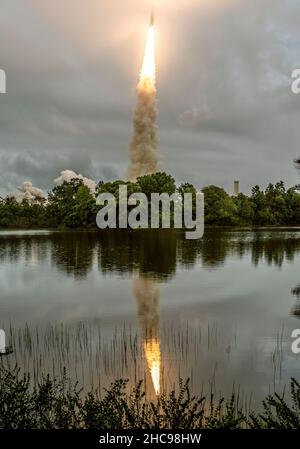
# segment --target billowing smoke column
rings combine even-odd
[[[128,179],[134,181],[140,176],[154,173],[158,171],[158,149],[156,120],[157,116],[156,89],[156,74],[155,51],[155,38],[154,19],[152,14],[147,40],[143,64],[137,89],[138,100],[134,116],[134,127],[133,136],[129,148],[130,164],[128,168]]]
[[[144,350],[156,395],[160,394],[161,359],[160,340],[159,336],[160,316],[159,307],[160,309],[160,292],[154,280],[149,275],[145,276],[136,273],[134,280],[133,290],[138,306],[138,313],[142,334]]]

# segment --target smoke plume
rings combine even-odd
[[[134,181],[140,176],[154,173],[158,171],[158,156],[157,133],[156,119],[157,115],[156,96],[156,91],[155,87],[150,89],[143,85],[139,85],[137,90],[138,94],[138,98],[137,105],[134,116],[134,130],[132,139],[129,147],[130,163],[128,170],[128,179]]]
[[[133,127],[133,136],[129,146],[130,164],[128,170],[128,179],[134,181],[140,176],[154,173],[158,171],[158,154],[157,131],[156,120],[157,116],[156,85],[155,39],[154,30],[154,19],[152,16],[147,39],[143,64],[137,89],[137,106],[134,114]]]
[[[18,186],[18,191],[14,192],[9,195],[8,196],[12,198],[15,198],[17,202],[21,203],[24,200],[26,200],[31,204],[39,202],[42,202],[46,200],[46,198],[43,191],[39,188],[33,187],[32,182],[28,181],[25,181],[19,188]]]

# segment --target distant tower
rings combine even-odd
[[[234,196],[238,196],[240,192],[240,183],[237,179],[236,181],[235,179],[233,187]]]

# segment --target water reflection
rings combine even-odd
[[[300,318],[300,284],[299,284],[292,290],[292,294],[296,296],[297,298],[297,302],[292,311],[293,315],[297,317],[298,318]]]
[[[133,273],[137,268],[141,274],[146,274],[153,277],[167,280],[173,277],[176,271],[177,255],[177,249],[178,243],[182,238],[181,234],[167,230],[162,232],[152,231],[147,232],[141,231],[129,231],[123,232],[117,231],[100,233],[99,256],[99,268],[105,274],[115,272],[120,274]],[[195,263],[198,254],[196,254],[193,262]]]
[[[277,335],[284,322],[287,327],[286,335],[291,336],[290,327],[295,328],[295,319],[289,315],[294,301],[290,290],[299,282],[297,264],[300,252],[300,230],[245,230],[207,229],[202,241],[187,241],[181,233],[170,231],[55,232],[47,234],[0,234],[0,328],[8,329],[12,320],[15,326],[11,337],[17,349],[12,356],[35,373],[40,373],[50,368],[61,374],[66,364],[73,371],[80,383],[105,386],[116,377],[140,380],[145,374],[145,358],[154,389],[158,393],[176,382],[179,377],[190,377],[192,385],[199,394],[204,383],[216,379],[226,388],[231,389],[233,380],[254,391],[261,385],[261,394],[265,395],[274,371],[286,375],[285,383],[291,375],[296,375],[297,367],[289,352],[290,344],[286,345],[288,369],[281,370],[283,349],[277,346]],[[300,285],[291,291],[298,299],[293,315],[300,316]],[[36,323],[42,327],[43,331],[35,332]]]
[[[38,265],[50,257],[50,264],[64,274],[79,279],[86,278],[96,264],[103,274],[109,274],[116,273],[120,275],[128,276],[138,269],[140,274],[151,275],[154,279],[169,280],[175,277],[177,268],[192,269],[199,261],[204,268],[213,269],[223,267],[228,257],[235,257],[242,259],[249,255],[253,265],[257,266],[261,263],[269,266],[273,265],[281,268],[284,262],[293,262],[295,258],[300,252],[300,236],[297,230],[267,231],[230,231],[218,229],[219,230],[206,230],[204,239],[197,241],[187,241],[181,233],[173,231],[124,231],[90,232],[56,232],[48,234],[29,234],[22,235],[0,234],[0,263],[9,263],[14,264],[23,260],[32,265]]]
[[[160,294],[157,282],[150,276],[135,274],[133,281],[133,292],[137,301],[139,322],[141,327],[143,344],[145,354],[152,380],[155,391],[157,395],[160,393],[161,359],[160,336]]]
[[[51,257],[51,263],[60,271],[68,275],[68,276],[73,275],[76,279],[85,278],[91,270],[95,259],[95,252],[98,246],[97,236],[92,233],[80,232],[82,233],[56,233],[51,236],[51,247],[50,251]]]

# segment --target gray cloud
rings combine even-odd
[[[285,180],[288,185],[298,183],[299,172],[293,167],[293,159],[298,157],[300,98],[290,92],[290,77],[292,70],[300,65],[299,55],[300,33],[299,27],[300,3],[295,0],[226,0],[219,1],[193,0],[166,1],[157,6],[158,32],[157,36],[158,56],[159,137],[163,168],[180,180],[189,180],[199,186],[214,183],[230,189],[233,179],[240,178],[244,190],[257,183],[264,185],[269,181]],[[24,181],[29,180],[46,191],[52,187],[52,181],[63,169],[71,169],[93,179],[108,179],[124,176],[128,162],[128,144],[135,101],[135,89],[148,23],[148,4],[135,0],[105,0],[77,1],[0,0],[0,68],[6,70],[8,94],[0,96],[0,194],[13,190]]]

